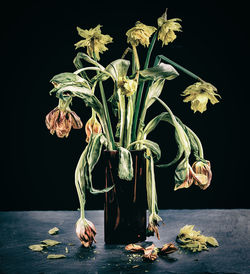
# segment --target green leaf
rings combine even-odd
[[[185,157],[178,165],[175,170],[174,181],[175,179],[175,188],[177,188],[186,180],[189,170],[189,166],[188,161]]]
[[[161,157],[161,152],[160,148],[158,144],[150,140],[138,140],[134,142],[129,145],[128,147],[132,146],[136,144],[141,144],[145,147],[149,149],[156,158],[156,160],[159,160]]]
[[[90,89],[84,87],[70,86],[65,86],[57,90],[57,97],[63,99],[64,96],[75,96],[80,98],[83,99],[87,107],[88,106],[89,106],[95,110],[102,118],[104,117],[104,113],[102,104],[101,103],[93,93]]]
[[[119,155],[118,174],[119,178],[123,180],[131,181],[133,178],[133,172],[134,174],[133,168],[133,164],[132,157],[130,151],[122,147],[118,147]]]
[[[162,63],[159,64],[153,67],[140,71],[141,80],[151,80],[155,81],[159,79],[164,79],[171,80],[177,77],[179,74],[175,69],[174,67],[168,64],[166,64],[162,62]]]
[[[105,69],[103,66],[93,59],[86,54],[82,52],[78,52],[76,56],[73,61],[74,64],[77,69],[79,69],[83,68],[83,66],[81,60],[82,58],[85,61],[94,65],[97,67],[98,67],[102,70],[106,70]]]
[[[55,75],[50,81],[52,83],[54,83],[58,85],[57,89],[65,85],[70,85],[85,86],[87,85],[88,87],[88,82],[83,78],[76,74],[69,72],[66,72]]]
[[[95,136],[91,135],[90,140],[88,144],[84,150],[78,162],[78,164],[76,169],[75,180],[77,185],[78,181],[81,187],[82,195],[84,195],[83,199],[85,199],[85,189],[88,188],[92,194],[96,194],[103,193],[110,191],[114,186],[109,187],[101,190],[96,189],[93,187],[92,178],[92,172],[100,157],[101,152],[103,145],[107,145],[106,143],[107,141],[105,137],[101,132],[100,134],[96,135]]]
[[[63,254],[49,254],[47,257],[47,259],[56,259],[65,258],[67,257]]]
[[[57,245],[62,243],[54,240],[48,239],[45,240],[41,241],[41,243],[46,244],[48,246],[52,246]]]
[[[110,73],[117,82],[120,79],[118,78],[125,77],[127,75],[128,69],[130,65],[130,61],[128,60],[122,59],[118,59],[112,62],[106,67],[106,71]]]
[[[155,97],[159,97],[162,91],[164,84],[165,80],[163,79],[159,79],[152,83],[152,84],[149,89],[145,102],[145,106],[143,111],[146,111],[155,101],[156,100]]]

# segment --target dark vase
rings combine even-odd
[[[146,165],[146,161],[144,157],[144,151],[131,151],[133,162],[134,176],[132,180],[130,181],[121,180],[118,176],[118,167],[119,151],[104,151],[105,175],[105,186],[107,187],[114,184],[115,186],[112,190],[105,194],[105,203],[104,216],[105,224],[104,228],[105,232],[105,244],[124,244],[140,242],[146,240],[146,211],[147,207],[146,186],[146,176],[145,171]]]

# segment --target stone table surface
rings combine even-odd
[[[94,223],[98,232],[96,236],[97,243],[88,250],[82,247],[75,233],[75,223],[79,217],[79,211],[30,211],[0,212],[0,273],[13,273],[17,274],[30,273],[155,273],[250,273],[250,209],[214,209],[188,210],[161,210],[160,215],[163,219],[165,224],[160,226],[160,241],[153,237],[148,237],[144,245],[153,243],[158,247],[170,242],[177,244],[175,240],[180,228],[187,224],[195,225],[194,230],[200,230],[203,235],[216,237],[220,245],[217,249],[212,247],[207,251],[196,253],[190,253],[180,249],[176,252],[165,257],[160,257],[154,262],[143,261],[142,257],[129,252],[124,249],[125,245],[105,245],[104,240],[104,221],[103,210],[86,211],[86,217]],[[41,252],[31,251],[27,246],[38,243],[45,239],[53,239],[61,242],[61,244],[47,249]],[[65,254],[67,258],[48,260],[47,255],[52,253]],[[49,235],[48,230],[56,226],[60,229],[58,235]]]

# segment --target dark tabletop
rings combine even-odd
[[[158,248],[166,243],[173,242],[177,245],[175,240],[180,228],[187,224],[195,225],[194,230],[200,230],[203,235],[216,237],[220,245],[217,249],[212,247],[207,251],[196,253],[190,253],[179,249],[178,251],[165,257],[160,257],[154,262],[144,261],[141,256],[135,255],[125,250],[123,245],[104,245],[103,211],[86,211],[86,217],[94,223],[97,229],[96,242],[90,249],[83,248],[75,234],[75,223],[79,217],[79,211],[33,211],[11,212],[0,212],[0,273],[127,273],[243,273],[250,273],[250,210],[244,209],[216,210],[161,210],[160,215],[163,219],[165,224],[160,226],[160,240],[150,236],[145,244],[154,243]],[[31,251],[27,246],[38,243],[45,239],[53,239],[61,242],[61,244],[47,249],[41,252]],[[47,260],[47,255],[52,253],[59,254],[65,254],[67,258],[51,260]],[[59,234],[50,236],[47,231],[55,226],[60,229]]]

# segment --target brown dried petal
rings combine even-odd
[[[158,240],[160,240],[159,230],[157,226],[159,225],[156,223],[154,224],[149,224],[147,228],[148,231],[155,233],[155,235],[156,235]]]
[[[170,254],[178,250],[177,246],[176,248],[175,245],[172,243],[166,243],[168,244],[164,244],[160,251],[161,254]]]
[[[140,251],[144,251],[144,248],[142,246],[134,244],[130,244],[126,246],[125,249],[129,251],[136,252]]]
[[[152,245],[144,249],[144,253],[143,258],[153,261],[157,259],[156,258],[158,257],[158,250],[153,243]]]
[[[72,118],[72,127],[75,129],[81,129],[83,126],[83,124],[79,116],[73,111],[71,111],[70,114]]]
[[[59,117],[55,123],[56,129],[56,133],[59,138],[68,137],[69,133],[71,129],[71,121],[72,119],[70,115],[66,112],[61,111]]]
[[[55,108],[47,114],[45,119],[45,123],[47,127],[50,131],[51,134],[54,134],[55,130],[56,126],[55,128],[55,123],[59,116],[60,112],[60,111],[57,106],[56,108]]]

